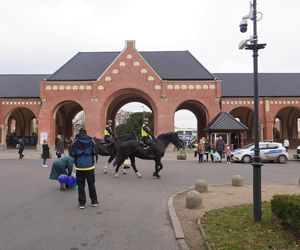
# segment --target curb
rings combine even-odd
[[[198,218],[197,223],[200,233],[202,236],[204,240],[204,244],[206,249],[208,250],[212,250],[212,249],[207,239],[207,237],[203,227],[202,228],[201,220],[202,219]]]
[[[190,187],[182,190],[170,196],[168,200],[168,205],[169,213],[172,223],[175,235],[176,240],[181,250],[190,250],[190,247],[186,244],[184,234],[179,220],[176,213],[175,209],[173,205],[173,201],[174,197],[180,194],[189,190],[194,189],[194,187]],[[203,238],[205,248],[208,250],[212,250],[211,246],[210,245],[207,240],[207,237],[203,228],[201,224],[201,222],[200,218],[198,218],[197,223],[200,233]],[[221,185],[225,185],[223,184],[218,184]]]
[[[173,205],[173,200],[175,196],[192,188],[190,187],[175,193],[176,194],[171,195],[168,200],[168,207],[169,213],[172,223],[175,235],[175,237],[180,249],[183,250],[190,250],[190,247],[186,244],[184,234],[178,217],[176,213],[175,209]]]

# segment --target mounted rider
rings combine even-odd
[[[105,142],[107,145],[107,149],[111,149],[109,148],[115,143],[114,139],[116,136],[113,132],[112,127],[111,127],[113,123],[113,121],[112,120],[108,120],[107,124],[104,131],[104,138]]]
[[[143,120],[143,124],[141,130],[141,139],[144,144],[150,147],[150,153],[149,157],[151,158],[155,158],[153,146],[155,138],[155,137],[151,131],[148,125],[149,125],[149,120],[148,118],[144,118]]]

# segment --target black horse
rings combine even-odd
[[[108,147],[108,146],[104,140],[105,139],[101,139],[95,138],[93,139],[95,143],[97,156],[98,155],[105,156],[110,156],[107,163],[104,168],[104,173],[107,174],[107,169],[110,164],[114,159],[116,155],[116,148],[115,144],[118,142],[124,142],[130,140],[137,140],[136,136],[134,135],[124,135],[114,139],[114,143]],[[126,172],[123,168],[122,170],[123,174],[126,174]]]
[[[171,143],[175,145],[178,149],[183,147],[183,143],[175,132],[169,132],[171,133],[166,133],[159,135],[155,143],[152,147],[152,155],[154,152],[155,158],[149,158],[150,153],[150,149],[148,148],[145,149],[142,144],[138,141],[131,140],[117,143],[116,146],[117,151],[116,158],[113,164],[116,168],[115,170],[116,174],[115,177],[117,177],[119,168],[126,158],[129,158],[131,162],[131,165],[135,172],[140,178],[140,174],[136,168],[135,161],[135,157],[147,160],[155,160],[155,172],[152,174],[159,179],[160,177],[159,173],[163,166],[160,159],[164,156],[166,147]]]

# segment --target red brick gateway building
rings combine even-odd
[[[213,118],[221,112],[227,112],[247,126],[248,130],[240,135],[244,144],[253,141],[254,136],[253,115],[253,76],[249,73],[211,73],[187,51],[163,51],[141,52],[136,49],[134,41],[126,41],[126,45],[122,52],[82,52],[78,53],[52,75],[0,75],[0,148],[5,149],[10,146],[12,137],[31,137],[33,132],[33,121],[38,125],[37,144],[41,143],[41,138],[48,138],[49,145],[54,146],[56,135],[60,134],[67,139],[72,135],[72,120],[79,111],[84,111],[86,119],[86,128],[89,134],[101,138],[108,118],[114,120],[118,110],[124,105],[131,102],[140,102],[148,106],[152,111],[154,118],[154,131],[156,135],[174,130],[174,116],[176,111],[183,109],[189,110],[196,116],[198,136],[203,135],[203,130]],[[300,73],[259,73],[259,117],[261,140],[273,140],[273,128],[277,127],[279,134],[278,140],[282,141],[287,135],[292,148],[299,144],[300,98]]]

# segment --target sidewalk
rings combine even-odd
[[[8,149],[6,150],[0,151],[0,159],[19,159],[18,149]],[[41,152],[35,149],[26,149],[26,147],[23,153],[25,155],[23,159],[41,159]],[[52,154],[53,156],[53,151]]]
[[[19,158],[18,151],[17,149],[6,149],[8,150],[0,151],[0,159],[17,159]],[[35,149],[26,149],[26,147],[23,153],[26,156],[22,159],[41,159],[41,152]],[[173,151],[173,149],[169,148],[165,151],[165,155],[162,160],[177,160],[177,155],[178,151]],[[188,160],[198,160],[198,158],[194,158],[194,152],[190,149],[186,149],[187,159]],[[296,152],[296,150],[289,150],[289,159],[287,160],[298,160],[293,158],[293,157]],[[52,156],[55,156],[55,151],[50,151],[52,152]]]
[[[18,151],[17,149],[6,149],[8,150],[0,151],[0,159],[17,159],[19,158]],[[41,159],[41,152],[35,149],[26,149],[26,147],[23,153],[25,155],[23,159],[25,160],[28,159]],[[163,158],[163,160],[177,160],[177,155],[178,151],[168,150],[170,149],[166,150],[165,155]],[[195,159],[193,156],[193,152],[191,152],[187,151],[187,160],[191,160]],[[54,151],[50,151],[52,152],[52,158],[57,158],[55,157],[55,153]]]

